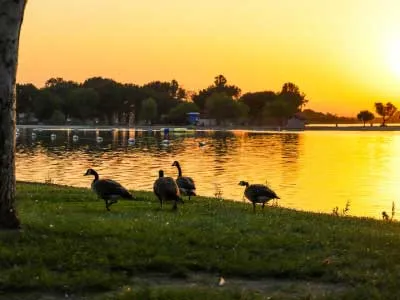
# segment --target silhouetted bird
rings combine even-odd
[[[189,201],[191,196],[196,196],[196,189],[194,180],[190,177],[184,176],[182,176],[182,173],[180,165],[178,161],[174,161],[172,165],[172,166],[176,166],[178,170],[178,176],[176,180],[176,182],[179,188],[181,193],[189,197]]]
[[[245,197],[250,201],[252,202],[253,206],[253,211],[255,211],[256,202],[257,203],[261,203],[262,204],[262,208],[264,208],[266,202],[267,202],[272,199],[280,199],[276,194],[275,192],[265,185],[259,184],[253,184],[249,185],[249,183],[245,181],[241,181],[240,180],[239,185],[244,186],[246,187],[244,193]]]
[[[109,211],[112,204],[116,203],[119,198],[130,199],[134,199],[134,196],[127,191],[122,185],[117,182],[110,179],[99,179],[99,175],[96,171],[92,169],[88,169],[84,176],[92,175],[95,177],[91,185],[92,190],[102,199],[105,201],[106,209]]]
[[[180,196],[180,192],[176,182],[175,181],[172,177],[164,177],[164,173],[163,170],[159,170],[159,178],[156,179],[153,186],[153,190],[160,202],[160,207],[162,208],[163,201],[174,201],[173,209],[177,209],[177,202],[185,203],[184,202]]]

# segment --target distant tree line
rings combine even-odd
[[[376,113],[382,118],[380,118],[381,126],[386,126],[386,123],[391,120],[395,119],[395,116],[397,112],[397,107],[390,102],[388,102],[385,104],[381,102],[376,102],[374,105]],[[375,119],[375,115],[371,112],[367,110],[362,110],[364,111],[360,111],[357,115],[357,119],[363,122],[363,123],[365,127],[366,122],[371,122]]]
[[[228,84],[227,79],[222,75],[217,75],[214,80],[213,84],[191,95],[174,80],[170,82],[155,81],[142,85],[120,83],[108,78],[96,77],[89,78],[82,83],[65,80],[61,78],[51,78],[47,80],[43,88],[38,88],[32,84],[17,84],[17,114],[19,123],[36,122],[52,124],[88,124],[96,121],[102,124],[123,124],[143,122],[148,124],[159,123],[186,124],[188,112],[200,112],[205,117],[215,119],[218,124],[234,123],[259,125],[270,124],[284,124],[286,120],[302,110],[308,101],[295,83],[284,83],[280,92],[264,91],[241,94],[241,89],[237,86]]]

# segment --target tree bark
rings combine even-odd
[[[15,207],[15,194],[16,188],[15,165],[15,139],[16,117],[16,91],[15,91],[20,31],[23,19],[24,11],[27,0],[0,0],[0,228],[5,229],[19,229],[20,223]]]

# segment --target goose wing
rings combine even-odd
[[[179,188],[187,190],[194,190],[196,189],[194,181],[191,177],[181,176],[182,177],[178,177],[176,181],[179,187]]]
[[[157,179],[154,183],[153,188],[155,194],[161,197],[163,197],[167,199],[175,199],[175,198],[180,196],[179,188],[178,188],[177,184],[173,178],[169,177],[162,177]]]
[[[132,198],[132,195],[119,183],[113,180],[109,179],[102,179],[95,181],[93,184],[93,188],[99,196],[104,197],[119,196],[130,199]]]
[[[273,191],[268,187],[264,185],[260,184],[251,184],[245,191],[245,195],[249,200],[254,201],[266,201],[272,199],[279,199],[279,198],[274,191]]]

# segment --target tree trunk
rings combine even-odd
[[[7,229],[19,229],[20,223],[15,208],[15,193],[16,189],[15,166],[15,138],[16,116],[16,94],[15,90],[19,40],[24,11],[27,0],[0,0],[0,228]]]

